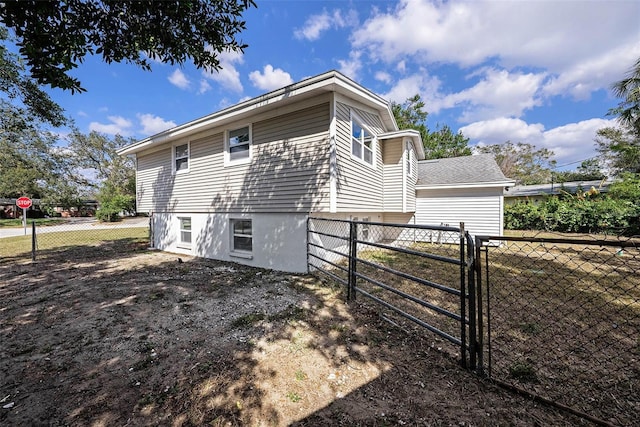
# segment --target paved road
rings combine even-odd
[[[65,223],[52,226],[39,226],[37,232],[38,234],[65,231],[89,230],[94,229],[106,229],[123,228],[146,227],[149,223],[149,219],[144,217],[137,217],[133,218],[127,218],[119,222],[113,223],[102,223],[93,218],[73,218],[65,219]],[[8,228],[4,227],[0,229],[0,238],[25,235],[25,231],[23,227],[13,228]],[[31,235],[31,224],[27,224],[27,235]]]

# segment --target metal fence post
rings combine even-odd
[[[466,325],[467,321],[466,308],[466,300],[467,296],[465,275],[466,277],[465,258],[465,243],[464,224],[462,221],[460,224],[460,279],[460,313],[461,321],[460,319],[461,327],[461,365],[466,368],[467,366],[466,348],[467,344],[467,340]]]
[[[477,352],[478,334],[477,327],[479,320],[477,316],[476,286],[475,279],[475,273],[474,269],[475,263],[475,248],[472,240],[468,233],[465,233],[465,239],[467,244],[468,254],[467,258],[468,260],[466,271],[468,280],[468,295],[469,307],[468,311],[469,315],[469,339],[470,361],[470,369],[476,369],[477,365]]]
[[[482,298],[482,270],[481,259],[482,239],[476,235],[475,240],[475,257],[474,268],[476,275],[475,285],[476,291],[476,308],[477,306],[476,315],[477,321],[476,328],[477,332],[476,339],[476,347],[478,360],[477,361],[477,367],[476,372],[480,375],[484,375],[484,351],[483,344],[484,340],[483,333],[484,335],[483,325],[484,321],[483,317]]]
[[[357,252],[357,223],[352,220],[349,224],[349,244],[350,248],[349,253],[349,261],[348,284],[347,297],[348,301],[354,301],[356,297],[355,292],[356,283],[357,277],[356,278]]]
[[[36,225],[35,221],[36,220],[32,221],[32,237],[31,241],[32,245],[32,261],[35,261],[36,259]]]

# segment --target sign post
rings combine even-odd
[[[26,197],[21,197],[16,200],[16,205],[23,210],[23,217],[24,235],[27,235],[27,228],[26,221],[27,217],[26,212],[27,209],[32,206],[32,201],[30,198]]]

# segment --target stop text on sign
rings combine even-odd
[[[21,197],[16,200],[16,204],[19,208],[26,209],[32,206],[32,201],[30,198],[26,197]]]

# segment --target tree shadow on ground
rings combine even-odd
[[[2,425],[279,425],[357,425],[491,423],[497,417],[499,422],[517,425],[523,419],[535,419],[548,424],[568,423],[566,417],[487,385],[436,350],[432,337],[419,330],[403,331],[380,320],[376,308],[361,304],[351,307],[342,302],[340,291],[310,276],[292,275],[234,264],[147,251],[138,243],[127,240],[83,249],[84,260],[68,261],[69,253],[52,253],[33,264],[27,260],[0,263],[1,330],[0,393],[13,407],[0,411]]]

